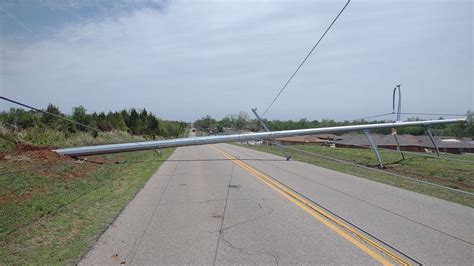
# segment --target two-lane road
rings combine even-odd
[[[474,214],[473,209],[338,172],[295,161],[286,161],[280,157],[231,145],[213,145],[179,148],[136,196],[80,262],[82,264],[182,264],[186,263],[207,264],[240,263],[311,264],[381,264],[394,263],[453,264],[466,265],[471,264],[474,258]]]

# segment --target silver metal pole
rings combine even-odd
[[[394,88],[393,93],[393,112],[395,112],[395,95],[397,88],[398,90],[398,102],[397,113],[396,120],[397,122],[401,121],[401,89],[401,85],[399,84]]]
[[[258,114],[256,111],[258,109],[256,108],[252,109],[251,109],[254,114],[261,125],[266,132],[270,132],[269,128],[267,126]],[[291,157],[287,152],[284,146],[280,144],[277,140],[274,140],[275,145],[281,150],[283,154],[287,161],[288,161],[292,158]]]
[[[397,146],[397,150],[399,151],[402,156],[403,159],[405,159],[405,157],[402,151],[401,150],[400,144],[398,138],[397,134],[395,131],[394,137],[396,141]]]
[[[407,126],[426,126],[436,124],[443,124],[461,122],[467,121],[464,117],[460,119],[432,120],[428,121],[416,121],[392,123],[388,123],[360,125],[305,129],[252,133],[216,136],[212,136],[188,138],[184,138],[165,140],[128,143],[91,146],[57,149],[54,151],[60,154],[75,156],[82,156],[104,154],[125,152],[145,150],[150,150],[163,148],[221,143],[236,142],[258,139],[271,139],[283,137],[318,134],[325,133],[336,133],[363,130],[404,127]]]
[[[431,130],[430,126],[424,126],[426,132],[435,148],[437,155],[437,157],[440,157],[439,150],[437,145],[431,132]]]
[[[370,131],[368,130],[363,130],[363,131],[366,136],[369,143],[379,162],[380,169],[381,168],[383,168],[383,165],[381,157],[377,149],[377,147],[370,134]]]
[[[256,108],[252,109],[251,109],[254,114],[261,125],[265,131],[270,132],[269,128],[267,126],[261,118],[256,111],[258,109]]]

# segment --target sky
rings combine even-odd
[[[2,0],[0,6],[0,95],[43,108],[52,103],[68,114],[74,106],[82,105],[90,112],[113,111],[131,107],[145,108],[161,118],[190,121],[208,114],[216,118],[256,108],[262,113],[344,5],[346,1],[219,1],[201,0],[195,1],[53,0]],[[352,0],[348,7],[266,115],[270,119],[356,119],[392,111],[392,91],[396,84],[402,84],[402,112],[446,113],[462,114],[474,109],[473,4],[471,0],[363,1]],[[14,106],[0,101],[0,111]]]

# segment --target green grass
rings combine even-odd
[[[146,139],[140,136],[133,136],[126,132],[121,131],[99,132],[97,137],[93,137],[93,134],[89,132],[77,132],[73,134],[67,134],[63,132],[48,128],[33,128],[17,132],[6,129],[0,125],[0,149],[12,149],[12,142],[17,141],[24,143],[36,145],[48,145],[56,147],[69,147],[91,145],[110,143],[119,143],[128,141],[142,141]]]
[[[73,160],[62,160],[46,168],[14,174],[0,175],[0,255],[0,264],[72,264],[92,245],[97,237],[157,169],[163,163],[157,160],[163,160],[170,156],[174,149],[164,149],[162,158],[158,158],[154,152],[150,151],[138,152],[105,156],[109,161],[148,161],[140,163],[126,163],[120,164],[108,163],[101,165],[86,163],[80,164]],[[41,166],[44,162],[34,157],[29,158],[27,153],[16,162],[14,157],[9,160],[0,160],[0,172],[3,173],[28,167]]]
[[[387,171],[442,185],[470,192],[474,192],[474,163],[470,163],[417,156],[410,154],[405,154],[406,160],[402,160],[400,154],[383,150],[379,150]],[[361,177],[391,185],[454,202],[470,207],[474,207],[474,197],[469,195],[394,176],[363,168],[342,163],[297,151],[287,149],[293,159]],[[368,167],[377,168],[378,162],[370,149],[358,149],[330,148],[318,146],[302,145],[292,145],[291,147],[351,162]],[[282,156],[282,151],[275,146],[257,145],[253,146],[243,145],[239,145],[241,146]],[[472,155],[442,155],[450,158],[466,160],[469,161],[474,159]]]

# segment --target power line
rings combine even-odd
[[[287,81],[279,92],[268,107],[267,107],[262,116],[262,119],[268,111],[275,102],[280,95],[285,89],[299,70],[309,57],[324,37],[329,30],[339,17],[351,1],[349,0],[347,2],[338,14],[334,19],[326,30],[320,38],[307,55]]]
[[[89,126],[71,119],[58,115],[54,114],[38,108],[10,99],[2,96],[0,96],[0,99],[2,99],[9,102],[25,107],[35,111],[55,117],[69,122],[80,126],[85,128],[100,132],[102,132],[100,129]]]
[[[55,117],[82,127],[92,130],[96,132],[100,132],[105,133],[104,131],[98,128],[92,127],[76,121],[72,119],[48,112],[44,110],[31,106],[27,104],[16,101],[2,96],[0,96],[0,99],[19,105],[41,113]],[[40,169],[47,167],[48,167],[48,164],[44,164],[39,166],[31,168],[17,170],[15,171],[0,173],[0,175],[5,175]],[[117,136],[123,140],[130,141],[126,136],[121,136]],[[139,142],[133,141],[131,143],[141,146],[143,146],[143,144]]]
[[[447,116],[466,116],[466,114],[454,114],[438,113],[418,113],[414,112],[416,113],[406,112],[407,113],[402,112],[401,114],[418,115],[439,115],[444,116],[442,115]]]
[[[375,115],[361,118],[359,119],[355,119],[358,120],[364,120],[374,118],[381,117],[393,114],[395,113],[391,112],[389,113],[387,113]]]
[[[474,161],[468,160],[459,159],[446,157],[444,156],[436,157],[438,156],[433,156],[426,154],[409,151],[401,151],[406,154],[410,154],[414,156],[415,157],[420,157],[438,159],[442,159],[452,161],[462,162],[471,164],[474,163]],[[395,153],[399,153],[401,152],[397,150],[393,150],[388,148],[377,146],[377,149],[386,150],[384,151]],[[351,144],[352,146],[369,149],[371,147],[358,144]]]
[[[288,146],[284,146],[286,148],[304,153],[311,155],[320,157],[329,160],[335,161],[340,163],[358,167],[365,169],[370,170],[389,175],[421,183],[441,188],[468,195],[474,196],[474,193],[441,185],[427,181],[394,173],[375,168],[370,167],[351,162],[329,156],[316,153],[296,148]],[[270,143],[275,144],[273,141],[265,140]],[[256,138],[256,140],[262,140],[257,138]]]
[[[128,161],[126,160],[122,161],[102,162],[98,162],[91,160],[84,160],[85,163],[95,164],[102,165],[110,165],[133,164],[147,163],[178,162],[210,162],[229,161],[233,161],[237,160],[244,161],[287,161],[283,159],[270,159],[248,158],[244,158],[242,159],[166,159],[168,160],[160,159],[156,160],[154,159],[148,160]],[[45,164],[39,166],[10,171],[0,172],[0,176],[3,176],[25,172],[43,169],[51,166],[51,164]],[[1,170],[9,167],[4,167],[0,169]]]
[[[459,114],[441,113],[427,113],[409,112],[402,112],[399,114],[412,115],[426,115],[449,116],[466,116],[466,114]],[[373,118],[382,117],[394,114],[397,114],[393,112],[389,112],[389,113],[378,114],[376,115],[360,118],[354,120],[364,120]]]
[[[133,164],[137,163],[158,162],[210,162],[229,161],[233,161],[237,160],[246,161],[284,161],[280,159],[265,159],[253,158],[233,159],[229,159],[225,158],[227,159],[170,159],[162,160],[164,159],[156,160],[150,160],[128,161],[126,160],[122,161],[118,161],[107,163],[108,162],[102,163],[100,163],[89,160],[85,160],[85,162],[91,163],[106,164]]]
[[[304,178],[312,182],[327,188],[355,199],[376,207],[383,210],[391,213],[408,220],[412,221],[430,229],[459,240],[468,244],[472,245],[472,243],[470,242],[455,236],[438,230],[426,224],[421,223],[414,220],[408,217],[392,211],[376,204],[367,201],[351,194],[340,190],[331,186],[329,186],[315,180],[286,169],[286,168],[273,165],[275,167],[290,173]],[[383,243],[389,246],[391,246],[379,239],[378,239],[356,225],[348,221],[315,202],[310,198],[296,191],[287,185],[282,183],[282,184],[308,200],[319,206],[327,211],[332,214],[353,226],[358,228],[365,233]],[[417,261],[402,252],[398,250],[394,246],[393,248],[400,253],[416,262]],[[231,150],[244,154],[249,155],[249,154],[243,151],[231,148]],[[417,262],[420,266],[422,264]],[[282,181],[276,180],[280,182]]]
[[[106,132],[98,128],[89,126],[85,124],[81,123],[63,116],[57,115],[38,108],[19,102],[2,96],[0,96],[0,99],[22,106],[41,113],[49,115],[80,126],[94,131],[99,132],[105,133]],[[145,146],[142,143],[128,139],[126,136],[123,136],[119,135],[118,137],[126,141],[131,141],[129,142],[140,146]]]

